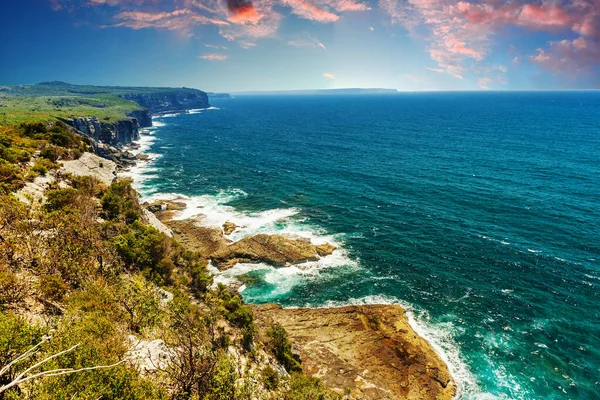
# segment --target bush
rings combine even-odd
[[[50,212],[54,211],[67,209],[76,204],[78,194],[76,190],[72,188],[65,188],[67,189],[48,190],[46,193],[47,200],[44,206],[45,210]]]
[[[84,175],[86,176],[71,176],[70,179],[73,188],[77,189],[81,194],[86,195],[92,197],[98,197],[102,194],[107,190],[106,186],[99,180],[92,176]]]
[[[46,175],[47,171],[53,169],[57,169],[61,166],[45,158],[38,158],[35,162],[33,167],[31,167],[31,170],[41,175]]]
[[[149,277],[156,281],[165,280],[170,280],[168,275],[170,266],[169,261],[162,261],[168,258],[171,244],[171,239],[151,226],[144,225],[136,221],[131,227],[131,230],[114,238],[113,242],[117,253],[129,268],[135,268],[143,272]]]
[[[21,283],[16,275],[11,271],[5,268],[0,268],[0,308],[9,305],[21,302],[24,298],[26,293],[26,287]]]
[[[145,279],[142,275],[137,275],[129,276],[125,275],[122,279],[122,283],[119,286],[117,293],[117,300],[119,304],[124,310],[128,318],[128,325],[131,330],[140,333],[142,329],[152,327],[156,324],[160,317],[160,301],[154,287],[149,283]]]
[[[191,275],[192,275],[191,287],[192,293],[199,297],[200,297],[206,293],[213,282],[213,278],[205,266],[201,264],[197,264],[192,267]]]
[[[0,159],[0,194],[7,194],[17,190],[21,188],[24,184],[20,169],[17,166],[10,163],[3,159]]]
[[[284,395],[284,400],[342,400],[342,396],[325,387],[319,379],[311,377],[309,377],[299,373],[292,373],[290,381],[290,388]]]
[[[83,313],[74,318],[63,319],[42,357],[57,353],[78,344],[75,350],[52,360],[45,368],[70,368],[77,369],[95,366],[107,366],[115,364],[124,359],[127,351],[125,338],[114,322],[102,315],[94,313]],[[79,372],[74,374],[45,378],[28,387],[32,398],[41,400],[78,398],[85,399],[95,399],[99,398],[139,400],[146,399],[162,399],[166,398],[161,389],[153,386],[151,382],[141,378],[133,366],[123,363],[113,367]]]
[[[299,360],[294,357],[292,350],[292,345],[288,338],[285,329],[279,324],[275,324],[272,329],[267,332],[267,334],[270,339],[270,348],[279,363],[281,363],[288,372],[298,372],[302,370]]]
[[[279,382],[279,374],[269,365],[262,370],[262,378],[264,386],[268,390],[274,390],[278,388]]]
[[[104,217],[111,220],[119,220],[129,224],[139,219],[139,212],[140,208],[136,192],[131,186],[131,180],[120,179],[112,183],[106,192],[101,198],[101,202],[104,213]]]
[[[222,354],[219,358],[215,366],[210,382],[210,389],[209,394],[204,398],[207,400],[228,400],[235,399],[235,383],[238,375],[237,373],[232,359],[226,355]]]
[[[2,312],[0,315],[0,366],[4,366],[29,349],[41,341],[44,331],[37,327],[28,325],[26,321],[22,318],[9,313]],[[16,373],[15,369],[10,369],[6,375],[0,376],[0,386],[10,382],[15,378]]]
[[[40,152],[40,156],[53,162],[55,162],[58,160],[65,154],[66,150],[63,148],[55,146],[45,146]]]
[[[43,297],[49,300],[58,301],[62,301],[68,290],[68,286],[62,279],[59,275],[43,275],[40,279],[40,290]]]

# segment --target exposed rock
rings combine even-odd
[[[188,207],[187,206],[184,202],[170,201],[165,201],[166,206],[166,210],[173,211],[180,211],[184,210]]]
[[[150,113],[154,114],[170,112],[181,112],[192,109],[209,108],[209,104],[208,97],[206,93],[202,91],[193,89],[182,88],[169,91],[165,91],[154,93],[135,93],[122,95],[123,98],[134,101],[141,106],[149,110]]]
[[[328,243],[323,243],[325,244],[318,245],[315,247],[318,255],[322,257],[329,255],[333,253],[333,251],[337,249],[336,247]]]
[[[97,142],[113,145],[120,145],[129,144],[133,141],[139,139],[139,122],[134,118],[121,120],[114,122],[109,122],[101,121],[96,117],[82,117],[74,119],[64,119],[63,121],[75,128],[86,136]]]
[[[49,188],[51,183],[55,181],[55,177],[48,173],[47,175],[41,176],[36,177],[33,182],[26,182],[24,187],[17,191],[16,196],[19,200],[27,204],[38,202],[45,202],[45,197],[44,192]]]
[[[152,118],[151,114],[148,110],[144,109],[142,110],[137,110],[129,113],[128,115],[134,118],[138,121],[140,127],[151,127],[152,125]]]
[[[169,303],[173,300],[174,296],[173,293],[170,292],[159,287],[156,287],[156,291],[159,297],[160,302],[163,306]]]
[[[309,240],[301,239],[293,239],[279,235],[258,234],[254,236],[244,238],[212,254],[212,260],[214,265],[221,269],[227,269],[239,262],[258,263],[263,262],[275,266],[287,266],[312,261],[317,261],[319,258],[316,248]]]
[[[283,309],[278,305],[253,306],[257,326],[268,326],[274,322],[281,324],[286,330],[300,356],[304,373],[321,378],[324,384],[341,393],[349,389],[353,398],[372,399],[431,399],[448,400],[454,397],[456,388],[446,366],[426,340],[417,335],[409,324],[405,312],[400,306],[385,305],[352,306],[337,308],[311,309]]]
[[[235,231],[238,227],[235,223],[228,221],[223,224],[223,231],[225,235],[229,235]]]
[[[139,339],[132,335],[128,336],[131,348],[128,354],[130,362],[142,373],[147,373],[156,371],[167,367],[170,360],[174,356],[175,352],[170,348],[161,340],[157,340],[147,341]]]
[[[144,219],[147,223],[151,224],[154,228],[170,237],[172,237],[173,236],[173,232],[164,224],[149,210],[145,208],[142,208]]]
[[[209,259],[212,254],[221,252],[225,250],[230,242],[224,237],[220,228],[216,227],[205,227],[197,225],[189,221],[172,221],[166,221],[167,225],[172,231],[176,240],[186,248],[192,250],[197,251],[202,258]]]
[[[166,204],[165,204],[161,202],[147,203],[147,202],[142,205],[146,208],[146,209],[153,213],[166,210]]]
[[[116,178],[116,165],[113,161],[107,160],[91,153],[84,153],[79,159],[70,161],[65,161],[60,171],[62,172],[69,173],[76,176],[84,176],[89,175],[93,176],[101,181],[106,185],[110,185],[112,181]]]
[[[146,161],[150,159],[150,156],[149,156],[145,154],[138,154],[134,157],[138,160]]]

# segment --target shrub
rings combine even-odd
[[[53,146],[49,145],[51,146],[45,146],[40,152],[40,156],[53,162],[55,162],[61,158],[65,153],[65,149],[61,148],[62,147]]]
[[[218,359],[213,372],[210,382],[210,389],[209,394],[204,398],[207,400],[228,400],[235,399],[235,383],[238,376],[232,359],[226,355],[222,354]]]
[[[84,175],[86,176],[71,176],[70,179],[73,188],[77,189],[81,194],[86,195],[92,197],[98,197],[102,194],[107,190],[106,186],[99,180],[92,176]]]
[[[113,241],[116,250],[118,254],[128,267],[134,267],[141,271],[145,271],[150,275],[157,270],[158,264],[165,258],[168,253],[170,242],[168,237],[154,228],[135,222],[132,226],[131,231],[116,237]]]
[[[191,276],[192,274],[191,289],[192,291],[198,298],[206,293],[213,282],[213,278],[205,266],[201,264],[196,264],[192,267]]]
[[[25,296],[26,292],[26,287],[21,283],[16,275],[11,271],[5,268],[0,268],[0,307],[21,302]]]
[[[129,328],[138,333],[143,329],[153,327],[160,318],[160,302],[156,291],[154,287],[146,281],[142,275],[137,275],[129,276],[125,275],[122,279],[117,292],[117,300],[119,304],[125,311],[128,318],[128,322]]]
[[[106,192],[101,198],[101,202],[105,218],[112,220],[120,220],[129,224],[139,219],[139,212],[140,208],[136,192],[131,186],[131,180],[121,179],[112,183]]]
[[[66,368],[78,369],[94,366],[109,366],[117,363],[125,358],[127,349],[125,345],[125,338],[113,321],[101,315],[94,313],[84,313],[75,318],[67,318],[63,319],[47,349],[41,356],[44,357],[70,348],[75,345],[80,344],[75,350],[53,360],[44,367],[49,369]],[[82,399],[95,399],[99,398],[139,400],[144,399],[162,399],[166,398],[161,389],[153,386],[151,382],[141,378],[136,370],[131,366],[123,363],[109,368],[84,371],[73,374],[41,379],[28,387],[31,397],[40,400],[81,398]]]
[[[2,312],[0,315],[0,366],[4,366],[33,346],[41,341],[44,331],[40,328],[30,325],[21,317],[16,316],[11,313]],[[6,375],[0,376],[0,386],[9,383],[14,379],[16,372],[14,369],[10,369]]]
[[[311,377],[309,377],[299,373],[292,373],[290,381],[290,388],[284,395],[284,400],[342,400],[342,396],[325,387],[319,379]]]
[[[62,301],[64,297],[68,290],[68,286],[62,279],[59,275],[44,275],[40,277],[40,282],[39,284],[41,293],[44,298],[55,301]]]
[[[54,211],[67,209],[75,204],[78,194],[76,190],[72,188],[62,189],[50,190],[46,191],[47,200],[44,206],[45,210],[50,212]]]
[[[267,332],[267,334],[270,339],[270,348],[276,358],[284,367],[289,372],[297,372],[302,370],[300,363],[294,356],[292,350],[292,345],[288,338],[285,329],[279,324],[275,324],[272,329]]]
[[[279,374],[269,365],[262,370],[262,378],[264,386],[268,390],[274,390],[278,388],[279,382]]]
[[[7,194],[11,192],[15,191],[22,187],[24,183],[23,180],[20,169],[17,166],[10,163],[3,159],[0,159],[0,194]]]

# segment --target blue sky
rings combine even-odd
[[[600,88],[600,0],[491,0],[475,1],[425,0],[69,0],[3,0],[0,24],[3,39],[0,45],[0,84],[25,84],[56,79],[81,84],[184,86],[213,91],[278,90],[356,87],[382,87],[403,90],[476,90],[585,89]]]

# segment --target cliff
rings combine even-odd
[[[139,139],[139,130],[140,124],[136,118],[124,119],[113,122],[107,122],[101,121],[96,117],[80,117],[73,119],[63,119],[64,122],[72,126],[86,136],[95,141],[115,146],[122,144],[129,144],[138,139]]]
[[[199,90],[182,88],[183,89],[174,89],[167,91],[143,93],[145,92],[135,93],[126,93],[121,95],[122,98],[133,101],[142,107],[146,108],[150,113],[155,114],[174,112],[180,112],[192,109],[209,108],[208,95],[204,92]]]
[[[152,116],[149,110],[145,109],[141,110],[136,110],[129,113],[128,112],[128,116],[132,117],[136,119],[137,119],[139,126],[143,128],[146,127],[151,127],[152,125]]]

